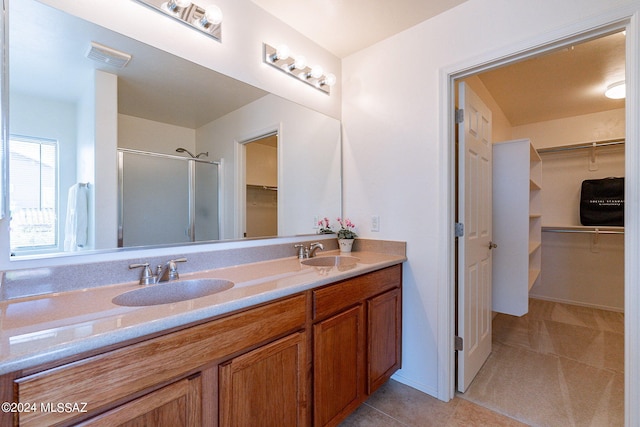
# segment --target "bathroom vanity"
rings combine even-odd
[[[310,426],[336,425],[356,408],[400,367],[402,268],[404,256],[362,252],[353,254],[359,262],[344,268],[339,265],[307,266],[294,257],[197,273],[232,280],[236,286],[217,294],[193,300],[150,307],[115,307],[111,298],[140,285],[130,283],[4,303],[3,341],[8,339],[6,329],[25,330],[27,321],[17,319],[20,310],[13,311],[11,305],[36,302],[41,307],[56,307],[59,298],[74,306],[67,321],[58,313],[44,323],[51,333],[63,335],[66,327],[77,328],[78,322],[92,325],[93,329],[86,337],[14,356],[4,354],[0,381],[2,400],[9,403],[3,409],[1,424],[26,426],[69,425],[113,426],[118,425],[217,426]],[[81,300],[90,293],[92,302],[83,312]],[[152,324],[175,318],[159,328]],[[100,334],[119,337],[100,340]],[[39,323],[35,315],[31,323]]]

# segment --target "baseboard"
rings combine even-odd
[[[414,381],[407,377],[403,376],[401,371],[397,371],[391,378],[392,379],[415,389],[431,396],[435,398],[439,398],[438,397],[437,389]]]
[[[594,304],[571,300],[567,299],[557,298],[532,294],[530,293],[528,298],[533,299],[562,303],[566,304],[599,309],[609,311],[624,313],[624,308],[607,306],[606,305]]]

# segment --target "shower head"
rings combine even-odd
[[[196,156],[186,149],[181,147],[180,147],[176,149],[176,152],[181,153],[185,153],[189,154],[189,156],[193,158],[197,158]]]

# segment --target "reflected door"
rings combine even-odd
[[[195,178],[193,208],[194,210],[193,241],[198,241],[219,240],[219,207],[218,196],[219,192],[218,171],[219,166],[208,162],[188,161],[194,169]]]
[[[188,242],[192,240],[189,235],[189,184],[188,163],[181,159],[128,152],[119,152],[120,160],[121,194],[119,242],[119,247],[126,247]]]
[[[265,237],[278,236],[278,134],[270,134],[245,144],[245,169],[246,195],[245,228],[244,237]]]

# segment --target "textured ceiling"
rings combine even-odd
[[[612,100],[605,97],[604,92],[607,86],[625,78],[625,35],[621,32],[544,55],[478,75],[480,79],[499,105],[513,126],[621,108],[625,105],[624,100]]]

